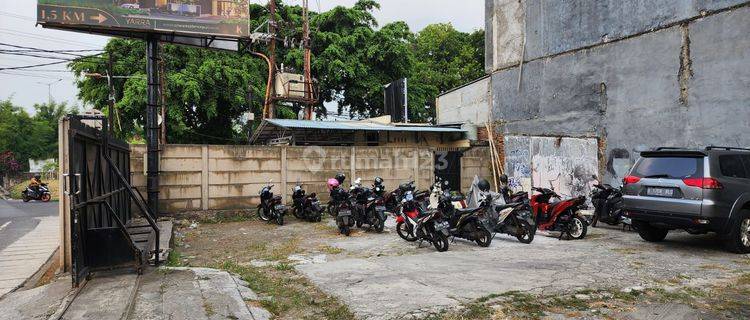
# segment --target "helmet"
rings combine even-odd
[[[481,179],[477,184],[477,186],[481,191],[486,192],[490,190],[490,183],[485,179]]]
[[[503,184],[508,184],[509,179],[507,175],[506,174],[502,174],[501,176],[500,174],[499,181]]]
[[[383,182],[384,180],[380,177],[375,177],[374,181],[376,185],[380,185],[384,183]]]
[[[327,184],[329,191],[335,188],[339,187],[340,183],[337,179],[333,178],[329,179],[328,178]]]
[[[346,178],[346,176],[342,173],[338,173],[335,177],[339,184],[343,184]]]
[[[34,177],[36,180],[41,180],[41,175],[37,174],[35,174]]]

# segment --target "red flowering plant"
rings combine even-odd
[[[16,161],[15,156],[13,152],[8,150],[0,153],[0,175],[6,175],[18,172],[21,168],[19,163]]]

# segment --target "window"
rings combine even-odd
[[[666,157],[643,157],[632,174],[642,178],[661,178],[674,179],[699,178],[703,178],[703,158],[699,157],[685,157],[670,156]]]
[[[742,157],[739,155],[723,155],[719,157],[719,162],[721,173],[724,177],[747,178],[746,170],[743,165]]]

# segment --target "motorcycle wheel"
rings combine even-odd
[[[397,232],[400,237],[405,240],[409,242],[413,242],[417,240],[416,236],[412,234],[405,222],[399,222],[396,227]]]
[[[279,226],[283,226],[284,224],[284,219],[283,214],[279,213],[276,213],[276,222]]]
[[[444,252],[448,250],[449,245],[447,236],[441,232],[436,232],[438,233],[434,233],[432,239],[433,237],[432,242],[434,246],[438,252]]]
[[[31,200],[28,196],[24,194],[22,197],[23,202],[29,202]]]
[[[257,209],[257,214],[260,220],[268,222],[271,219],[266,215],[265,211],[260,205]]]
[[[302,220],[303,219],[303,215],[301,213],[302,209],[297,207],[295,207],[292,211],[295,218]]]
[[[350,236],[351,231],[349,227],[349,226],[344,225],[339,227],[340,234],[342,234],[346,236]]]
[[[49,202],[51,199],[51,195],[49,194],[43,194],[41,197],[41,201],[44,202]]]
[[[376,222],[374,225],[375,231],[378,233],[382,233],[384,230],[384,221],[380,220],[380,218],[378,218],[377,217]]]
[[[528,244],[532,242],[535,236],[536,228],[528,223],[528,222],[523,220],[519,220],[519,224],[516,236],[520,243]]]
[[[587,224],[581,217],[575,216],[571,221],[566,231],[567,234],[570,239],[577,240],[582,239],[586,236],[587,232]]]
[[[482,228],[479,228],[476,232],[478,235],[475,240],[476,243],[481,247],[489,247],[492,241],[492,237],[491,233],[487,230]]]

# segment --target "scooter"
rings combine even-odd
[[[32,200],[36,200],[44,202],[49,202],[51,199],[51,194],[48,185],[43,183],[38,186],[38,191],[28,187],[22,192],[22,199],[24,202],[28,202]]]
[[[449,232],[451,236],[465,239],[471,241],[475,241],[480,247],[489,247],[493,238],[492,231],[485,216],[491,202],[489,201],[476,208],[466,209],[457,209],[453,203],[455,199],[448,190],[444,190],[439,198],[437,208],[447,220],[449,224]],[[437,185],[435,188],[440,189]]]
[[[597,183],[591,193],[591,197],[594,208],[594,215],[591,226],[595,228],[599,220],[600,221],[613,226],[626,222],[622,211],[622,207],[623,201],[621,189],[615,188],[608,184],[601,185]]]
[[[282,197],[273,195],[272,189],[274,185],[269,181],[267,185],[262,188],[259,192],[261,203],[257,209],[257,213],[260,219],[267,222],[274,221],[279,225],[284,225],[284,218],[287,208],[286,206],[282,204]]]
[[[411,242],[419,240],[421,245],[423,241],[427,241],[433,244],[437,251],[442,252],[447,251],[449,246],[448,240],[449,232],[449,223],[442,218],[442,213],[438,210],[431,210],[428,212],[422,213],[421,205],[416,201],[411,191],[407,191],[402,202],[401,209],[401,213],[397,218],[397,233],[404,239]]]
[[[299,183],[292,189],[292,196],[293,204],[292,213],[297,219],[304,220],[311,222],[320,222],[322,219],[322,215],[323,209],[318,198],[316,192],[306,196],[306,192]]]
[[[332,203],[335,203],[335,207],[330,211],[334,213],[339,233],[348,236],[351,234],[351,228],[355,225],[355,220],[352,214],[352,206],[351,195],[345,190],[339,186],[332,188],[330,192]]]
[[[575,198],[563,200],[556,192],[550,189],[533,187],[532,190],[539,193],[534,195],[530,198],[530,204],[537,226],[539,230],[553,231],[557,231],[561,232],[559,239],[562,239],[563,235],[567,234],[570,239],[582,239],[586,236],[588,224],[586,219],[577,211],[588,208],[585,204],[586,198],[582,196]]]

